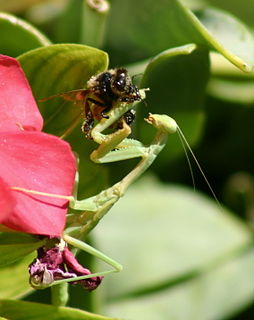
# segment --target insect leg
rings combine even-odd
[[[113,105],[106,103],[108,104],[99,101],[92,98],[88,98],[87,100],[100,107],[105,108],[100,112],[100,116],[103,118],[109,119],[108,118],[110,117],[104,114],[108,112],[111,110],[112,106]]]
[[[91,135],[90,133],[93,127],[94,123],[94,117],[92,112],[90,108],[90,102],[89,104],[90,99],[89,98],[85,100],[84,107],[84,119],[85,119],[82,125],[81,129],[83,133],[84,133],[86,138],[91,139]]]

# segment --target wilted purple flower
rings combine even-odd
[[[51,285],[54,281],[73,278],[80,276],[84,276],[92,274],[89,270],[80,265],[73,254],[68,248],[67,246],[61,246],[61,243],[51,248],[44,247],[38,248],[38,255],[36,259],[30,264],[29,268],[30,278],[30,282],[33,287],[37,289],[43,289]],[[101,282],[103,277],[92,277],[87,279],[70,281],[71,284],[80,284],[89,291],[96,289]]]

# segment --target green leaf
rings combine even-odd
[[[166,49],[190,43],[194,43],[218,51],[234,64],[243,70],[250,71],[254,64],[254,42],[251,34],[242,23],[230,15],[222,11],[215,9],[205,9],[200,11],[195,15],[177,0],[161,0],[159,6],[157,2],[152,0],[140,1],[131,0],[127,1],[121,0],[112,2],[112,16],[109,20],[108,33],[108,46],[112,52],[115,63],[119,64],[126,60],[129,62],[150,57]]]
[[[18,58],[27,76],[33,91],[36,100],[56,94],[65,92],[74,89],[84,88],[91,76],[103,71],[108,68],[108,57],[106,53],[102,51],[88,46],[73,44],[58,44],[34,50],[23,55]],[[43,130],[52,134],[61,135],[75,123],[77,127],[66,139],[72,144],[72,149],[78,153],[80,161],[79,169],[80,173],[80,197],[93,195],[105,187],[107,178],[107,169],[103,166],[90,162],[89,155],[96,146],[92,141],[86,140],[81,130],[81,107],[71,102],[66,102],[60,98],[56,98],[45,102],[39,103],[40,110],[44,118],[45,123]]]
[[[234,81],[212,78],[209,83],[207,90],[208,94],[218,99],[224,100],[236,104],[234,103],[244,104],[248,106],[252,106],[254,102],[254,90],[253,92],[254,85],[254,81],[248,81],[244,82],[240,81]]]
[[[28,267],[35,257],[35,253],[28,255],[24,258],[19,260],[12,264],[5,267],[1,267],[0,270],[1,285],[0,288],[0,299],[10,299],[19,298],[25,295],[34,290],[29,284],[29,278]]]
[[[211,71],[212,75],[225,78],[232,79],[243,79],[245,80],[254,78],[254,70],[251,72],[245,73],[243,72],[233,65],[221,55],[215,52],[210,53],[211,65]]]
[[[242,23],[228,13],[213,9],[201,10],[195,13],[200,22],[194,20],[194,21],[200,29],[200,32],[211,47],[223,55],[240,69],[250,72],[253,68],[254,64],[254,39],[252,35]]]
[[[234,291],[232,298],[227,294],[227,305],[223,310],[223,302],[218,307],[214,302],[221,289],[221,300],[227,283],[240,283],[243,275],[241,270],[245,270],[244,284],[251,282],[254,259],[253,253],[250,253],[251,258],[245,258],[245,251],[252,245],[252,235],[248,228],[224,209],[201,195],[182,187],[160,185],[153,180],[145,179],[133,187],[94,231],[98,246],[102,251],[116,259],[123,265],[124,269],[120,274],[106,279],[106,293],[111,304],[111,314],[123,316],[135,319],[210,319],[215,317],[180,317],[175,316],[182,313],[183,307],[190,298],[195,305],[194,309],[198,308],[205,310],[207,304],[210,305],[208,312],[224,313],[226,307],[232,311],[236,308],[235,301],[240,305],[249,301],[252,297],[254,289],[253,283]],[[226,271],[221,275],[215,283],[215,275],[203,289],[202,279],[217,270],[230,268],[232,262],[232,270],[224,281]],[[177,305],[172,297],[175,293],[180,295]],[[212,286],[205,300],[203,296],[208,286]],[[189,281],[193,281],[194,290],[189,288]],[[136,301],[140,301],[138,310]],[[213,280],[217,287],[212,287]],[[234,260],[239,261],[235,264]]]
[[[0,300],[0,315],[8,318],[14,320],[46,320],[44,319],[53,320],[113,320],[117,320],[116,318],[106,317],[76,309],[64,307],[57,307],[49,305],[43,304],[20,301],[8,300]]]
[[[1,233],[0,236],[0,254],[1,258],[0,263],[0,267],[10,264],[14,262],[19,259],[23,258],[26,255],[32,252],[43,245],[44,241],[39,240],[32,236],[27,234],[17,233]]]
[[[164,320],[172,319],[179,320],[230,319],[236,319],[233,317],[249,304],[253,303],[254,287],[252,279],[253,278],[254,258],[254,249],[237,257],[228,262],[197,276],[195,279],[184,282],[174,287],[150,294],[113,302],[108,305],[107,313],[113,315],[123,316],[130,319],[149,320],[159,319]],[[240,317],[238,319],[245,319]]]
[[[70,90],[84,88],[88,80],[91,76],[100,72],[106,69],[108,64],[108,58],[106,53],[100,50],[86,46],[74,44],[58,44],[36,49],[24,54],[18,58],[27,76],[33,91],[36,100],[48,97],[55,94],[63,93]],[[74,103],[66,103],[60,98],[38,104],[45,120],[44,131],[60,135],[70,126],[80,113],[80,107],[74,105]]]
[[[35,4],[41,2],[41,0],[33,0],[32,2],[29,0],[21,0],[23,1],[18,0],[14,0],[10,1],[0,0],[0,7],[3,11],[10,12],[20,12],[24,11],[28,9],[32,6],[37,5]]]
[[[207,87],[208,94],[219,99],[231,102],[235,104],[237,103],[244,104],[248,106],[254,102],[253,83],[254,76],[254,72],[244,73],[231,64],[222,56],[218,54],[214,53],[211,56],[211,70],[212,76],[208,84],[208,89]]]
[[[235,15],[247,23],[252,26],[254,25],[253,19],[254,3],[253,1],[245,0],[240,0],[242,1],[236,0],[227,1],[215,0],[205,0],[206,4],[209,5],[217,7],[229,12]],[[201,1],[205,1],[203,0],[198,0]],[[186,0],[187,2],[190,0]]]
[[[174,118],[188,139],[189,143],[193,146],[198,140],[202,132],[204,121],[203,102],[204,104],[205,90],[209,75],[209,60],[207,50],[200,48],[193,44],[183,46],[167,50],[161,53],[151,60],[146,69],[141,82],[141,87],[151,89],[147,93],[147,98],[146,100],[148,107],[139,109],[142,121],[138,129],[142,141],[147,142],[151,140],[154,130],[144,123],[143,118],[147,116],[147,112],[166,114]],[[169,137],[168,143],[156,162],[157,167],[162,171],[168,166],[169,159],[173,159],[178,155],[183,152],[183,148],[177,135]]]
[[[34,27],[28,23],[21,19],[13,15],[2,12],[0,12],[0,40],[1,38],[0,47],[0,53],[16,57],[17,56],[25,52],[42,46],[46,46],[50,44],[50,41],[39,31]]]

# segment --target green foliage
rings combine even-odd
[[[142,88],[148,88],[146,103],[138,105],[136,122],[133,126],[134,137],[148,143],[155,132],[142,120],[150,112],[168,114],[176,120],[199,159],[221,203],[230,206],[232,214],[202,193],[194,193],[188,185],[189,176],[184,151],[177,136],[170,138],[167,146],[151,168],[156,178],[148,177],[132,188],[92,233],[97,247],[124,264],[124,271],[118,275],[107,277],[97,293],[85,297],[73,288],[70,306],[84,308],[84,299],[92,312],[101,312],[109,316],[143,320],[157,319],[196,320],[234,318],[244,307],[254,302],[253,272],[254,268],[253,225],[254,192],[253,167],[253,129],[254,43],[252,30],[232,14],[237,14],[246,24],[253,25],[252,17],[253,1],[227,1],[205,0],[189,1],[167,0],[112,0],[109,12],[102,14],[88,8],[86,1],[70,1],[63,2],[57,15],[50,15],[44,2],[35,5],[27,4],[19,15],[23,18],[28,17],[36,24],[36,12],[47,12],[42,23],[37,25],[42,31],[10,13],[0,13],[0,53],[17,57],[25,71],[44,119],[44,131],[64,137],[79,156],[79,198],[91,196],[106,188],[109,181],[118,181],[133,163],[127,161],[109,165],[93,164],[88,157],[96,145],[85,139],[81,131],[80,107],[58,98],[39,103],[40,99],[74,89],[85,88],[87,80],[93,75],[112,67],[127,66],[132,75],[142,73],[136,80]],[[14,300],[2,300],[20,298],[31,292],[28,282],[27,267],[34,257],[35,250],[43,243],[32,237],[18,234],[2,233],[0,237],[0,275],[1,279],[0,298],[0,316],[7,319],[112,319],[74,308],[54,307],[50,305]],[[50,298],[43,291],[25,298],[42,302]],[[205,190],[204,183],[197,177],[197,188]],[[52,45],[48,38],[57,43]],[[158,181],[161,177],[165,184]]]
[[[29,235],[24,234],[8,233],[1,233],[0,236],[0,254],[1,256],[0,267],[5,265],[10,264],[30,253],[32,252],[43,245],[44,241],[41,241]]]
[[[135,0],[127,1],[113,1],[112,10],[112,17],[109,21],[108,43],[114,55],[113,57],[124,63],[123,59],[128,59],[128,61],[133,61],[152,56],[163,50],[185,44],[192,43],[207,46],[218,51],[238,67],[244,70],[250,70],[254,63],[253,56],[254,44],[253,39],[250,33],[243,25],[226,13],[213,9],[207,9],[199,10],[196,16],[177,0],[161,0],[159,4],[151,0],[135,2]],[[128,24],[128,28],[122,27]],[[120,57],[115,57],[120,53]]]
[[[37,100],[75,89],[83,88],[91,76],[106,69],[108,64],[108,58],[106,53],[97,49],[86,46],[75,44],[59,44],[44,47],[30,51],[20,56],[19,60],[32,86],[34,95]],[[72,105],[63,106],[63,101],[55,99],[40,104],[40,109],[45,121],[44,130],[57,135],[61,135],[70,126],[80,113],[80,108]]]
[[[187,45],[167,50],[154,57],[148,64],[143,75],[140,87],[149,88],[150,90],[147,94],[146,102],[149,107],[149,111],[155,113],[168,114],[174,118],[187,137],[191,144],[196,144],[202,132],[205,116],[203,106],[204,108],[205,89],[209,76],[209,62],[208,51],[202,47],[198,47],[194,44]],[[184,152],[177,136],[171,137],[162,155],[158,160],[158,167],[162,172],[169,166],[169,160]],[[151,139],[153,132],[144,123],[143,118],[147,115],[147,111],[144,107],[140,113],[141,120],[138,128],[141,139],[147,142]]]
[[[29,276],[27,271],[28,265],[32,262],[35,257],[35,251],[31,254],[27,255],[23,258],[21,258],[15,262],[6,266],[0,268],[0,272],[1,278],[0,299],[13,299],[22,297],[27,294],[28,294],[33,290],[29,284]],[[32,245],[30,249],[33,249]],[[18,250],[18,245],[17,248]],[[16,246],[15,249],[16,251]]]
[[[17,320],[24,320],[35,319],[42,320],[46,318],[50,320],[63,320],[67,319],[74,320],[118,320],[115,318],[111,318],[89,313],[81,310],[62,307],[56,307],[43,304],[36,303],[32,303],[20,301],[8,300],[2,300],[0,303],[0,313],[10,319]]]
[[[249,229],[224,208],[219,207],[207,198],[200,194],[196,194],[183,187],[171,185],[165,186],[150,178],[146,178],[131,189],[124,199],[116,205],[95,232],[98,245],[106,252],[110,249],[111,256],[118,257],[125,268],[118,276],[107,280],[105,291],[107,299],[105,306],[106,313],[113,316],[117,315],[123,317],[127,314],[132,319],[177,319],[182,320],[223,319],[234,312],[245,301],[251,301],[254,293],[254,284],[248,281],[252,276],[254,264],[254,251],[252,245],[252,235]]]
[[[0,40],[1,38],[0,49],[1,53],[12,56],[16,56],[28,51],[42,46],[46,46],[50,44],[50,40],[34,27],[30,24],[25,21],[14,16],[0,11]]]

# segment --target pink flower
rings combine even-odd
[[[19,188],[60,195],[71,196],[76,168],[76,161],[68,143],[55,136],[41,132],[43,124],[43,119],[38,109],[28,82],[17,60],[0,54],[0,203],[1,207],[0,214],[0,223],[9,228],[22,232],[53,236],[57,237],[61,235],[65,225],[68,204],[68,200],[54,197],[43,196],[14,189]]]

